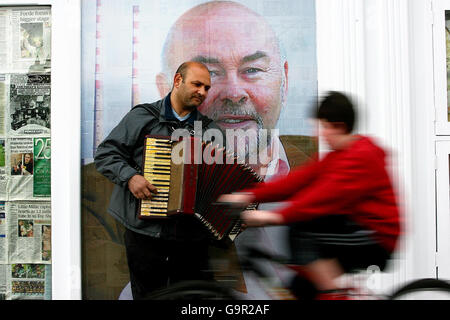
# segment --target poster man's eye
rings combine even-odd
[[[209,72],[211,77],[215,77],[220,76],[221,72],[220,74],[220,71],[216,70],[209,70]]]
[[[259,68],[247,68],[249,69],[245,69],[244,72],[246,74],[256,74],[260,72],[263,72],[263,70]]]

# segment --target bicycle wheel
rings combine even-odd
[[[450,300],[450,283],[446,281],[430,278],[415,280],[394,292],[389,298],[393,300]]]
[[[164,289],[159,290],[148,295],[145,299],[152,300],[235,300],[237,299],[229,288],[222,286],[215,282],[199,281],[185,281],[175,284]]]

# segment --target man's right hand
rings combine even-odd
[[[141,175],[134,175],[133,177],[129,179],[128,184],[128,188],[137,199],[143,199],[147,200],[152,198],[152,193],[157,193],[157,188],[154,186],[149,182]]]
[[[235,193],[233,194],[224,194],[219,197],[217,201],[220,202],[224,202],[233,203],[237,205],[241,205],[241,206],[245,207],[250,204],[253,200],[253,198],[254,198],[252,194],[242,193]]]

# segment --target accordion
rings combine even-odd
[[[246,164],[238,163],[237,157],[222,148],[201,141],[195,137],[184,138],[178,141],[171,141],[169,137],[147,135],[145,139],[143,166],[143,174],[146,179],[157,188],[158,192],[149,200],[141,200],[138,212],[139,219],[167,218],[172,215],[179,214],[193,215],[201,221],[209,230],[214,239],[221,240],[225,237],[232,241],[239,233],[241,229],[241,221],[235,209],[216,203],[217,198],[222,194],[233,192],[247,187],[262,180],[256,172]],[[257,204],[251,204],[245,209],[249,210],[256,209]]]

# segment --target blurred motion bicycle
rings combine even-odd
[[[367,279],[374,273],[366,272],[362,271],[343,276],[345,296],[347,300],[450,300],[450,282],[444,280],[431,278],[417,279],[399,286],[391,293],[380,294],[369,288]],[[293,265],[284,257],[255,248],[247,244],[243,249],[244,253],[239,258],[242,269],[251,272],[256,276],[264,291],[274,300],[299,300],[299,296],[295,291],[270,275],[261,266],[261,262],[274,263],[292,269],[299,280],[306,277],[299,266]],[[146,299],[153,300],[243,300],[242,295],[230,286],[218,281],[193,280],[180,282],[150,294]],[[238,219],[243,209],[232,204],[220,203],[233,209],[234,218]]]

